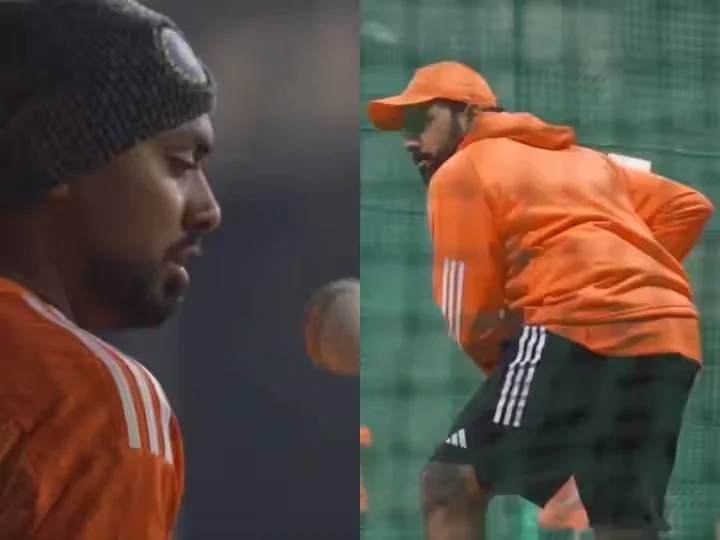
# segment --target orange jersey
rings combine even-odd
[[[183,452],[179,429],[167,399],[156,379],[142,366],[98,338],[79,328],[55,309],[12,282],[0,278],[0,492],[0,537],[45,540],[69,539],[78,540],[130,539],[167,540],[171,537],[183,490]]]
[[[548,124],[530,114],[484,114],[454,156],[435,173],[428,191],[428,219],[434,251],[434,296],[447,320],[450,334],[486,373],[496,366],[500,342],[520,319],[528,324],[540,325],[599,354],[625,356],[675,352],[700,362],[698,315],[687,276],[681,262],[697,240],[714,207],[697,191],[644,170],[620,165],[606,154],[576,145],[572,128]]]

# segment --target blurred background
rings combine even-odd
[[[551,121],[575,125],[583,144],[652,161],[656,171],[701,189],[718,207],[720,187],[720,3],[700,0],[504,0],[361,0],[361,101],[401,92],[418,66],[440,60],[459,60],[484,73],[507,109],[533,112]],[[362,112],[361,141],[361,220],[362,334],[361,419],[373,431],[373,448],[363,453],[363,474],[371,503],[362,534],[366,540],[415,540],[422,537],[417,488],[419,471],[482,378],[448,338],[439,312],[432,303],[424,192],[397,135],[373,132]],[[668,505],[674,540],[712,540],[720,509],[720,284],[720,217],[717,213],[701,243],[687,263],[703,319],[705,365],[689,403]],[[541,531],[535,507],[512,498],[497,498],[491,508],[491,540],[590,539],[590,534]]]
[[[187,490],[178,538],[185,540],[345,539],[357,536],[358,380],[342,380],[320,372],[307,361],[302,341],[303,305],[314,289],[335,278],[358,275],[358,42],[357,7],[348,2],[207,0],[152,0],[144,3],[173,17],[219,80],[220,95],[215,120],[217,147],[207,171],[223,209],[225,225],[206,242],[206,254],[193,265],[193,287],[181,314],[160,330],[108,336],[113,342],[148,365],[163,384],[177,410],[184,433],[187,465]]]

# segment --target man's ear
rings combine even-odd
[[[465,129],[470,129],[477,120],[478,117],[482,110],[482,108],[476,105],[472,104],[467,104],[462,114],[463,121],[466,127]]]
[[[51,202],[59,202],[67,200],[69,193],[69,188],[68,184],[62,183],[46,192],[44,196],[45,199]]]
[[[470,105],[468,108],[467,114],[469,115],[471,120],[472,119],[477,118],[478,115],[482,112],[483,112],[483,108],[477,105]]]

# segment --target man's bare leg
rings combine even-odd
[[[491,495],[477,483],[473,467],[469,465],[459,465],[436,462],[431,462],[423,472],[421,480],[421,492],[426,540],[482,540],[486,539],[485,522],[487,508]]]

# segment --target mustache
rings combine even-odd
[[[183,239],[177,242],[170,247],[167,253],[167,259],[173,261],[179,261],[186,258],[186,254],[191,252],[195,255],[200,255],[203,251],[203,247],[202,243],[203,239],[203,235],[198,233],[188,233]]]

